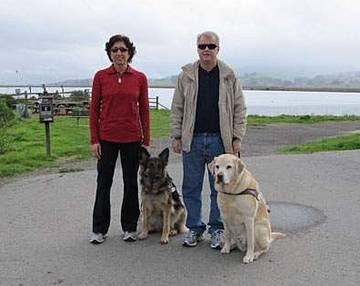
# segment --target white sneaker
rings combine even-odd
[[[223,230],[221,229],[219,229],[215,231],[211,234],[210,247],[213,249],[221,249],[223,245]]]
[[[133,242],[137,240],[137,233],[135,232],[131,232],[125,231],[123,236],[123,240],[129,242]]]
[[[92,232],[89,239],[90,243],[95,244],[100,244],[104,242],[107,237],[107,234],[97,233]]]
[[[194,247],[198,245],[198,241],[199,242],[203,240],[203,235],[196,232],[192,230],[189,230],[185,236],[183,240],[183,246],[190,247]]]

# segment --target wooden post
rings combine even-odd
[[[51,150],[50,133],[50,124],[49,122],[45,122],[46,141],[46,149],[47,157],[50,158],[51,156]]]
[[[25,100],[25,117],[27,118],[31,116],[29,116],[28,105],[28,97],[26,89],[24,92]]]
[[[159,108],[159,98],[160,97],[156,96],[156,110],[160,109]]]

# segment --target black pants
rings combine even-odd
[[[137,175],[139,164],[138,156],[139,142],[127,143],[114,143],[105,141],[101,141],[101,157],[98,161],[97,166],[98,173],[97,182],[96,198],[93,213],[93,233],[99,233],[106,234],[110,224],[110,215],[111,211],[110,202],[110,190],[112,185],[114,172],[119,151],[120,149],[120,154],[123,176],[124,192],[121,213],[121,224],[123,231],[127,231],[131,232],[136,231],[139,214],[138,188]]]

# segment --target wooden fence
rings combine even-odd
[[[82,91],[82,99],[77,100],[72,97],[73,93],[79,90],[70,91],[66,91],[62,90],[62,92],[48,93],[46,92],[46,96],[53,95],[53,107],[55,115],[87,116],[89,113],[91,95],[91,91],[89,90]],[[41,101],[41,98],[45,93],[37,93],[24,91],[23,93],[18,92],[10,95],[14,98],[21,98],[21,102],[25,103],[28,107],[33,113],[39,113],[39,105]],[[163,109],[168,110],[168,108],[159,102],[159,96],[149,97],[149,102],[150,108],[156,110]],[[44,87],[44,92],[46,90]]]

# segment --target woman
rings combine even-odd
[[[129,65],[136,51],[135,47],[128,37],[121,35],[113,35],[106,44],[106,52],[111,62],[111,66],[96,73],[93,81],[93,85],[90,110],[90,121],[91,147],[93,155],[98,159],[97,166],[98,171],[96,197],[93,213],[93,230],[89,241],[95,244],[104,243],[110,223],[110,192],[117,158],[120,150],[124,189],[124,193],[121,211],[121,225],[124,232],[123,241],[135,241],[139,212],[137,176],[138,168],[138,148],[142,145],[148,146],[150,139],[150,126],[147,78],[144,74],[134,69]]]

